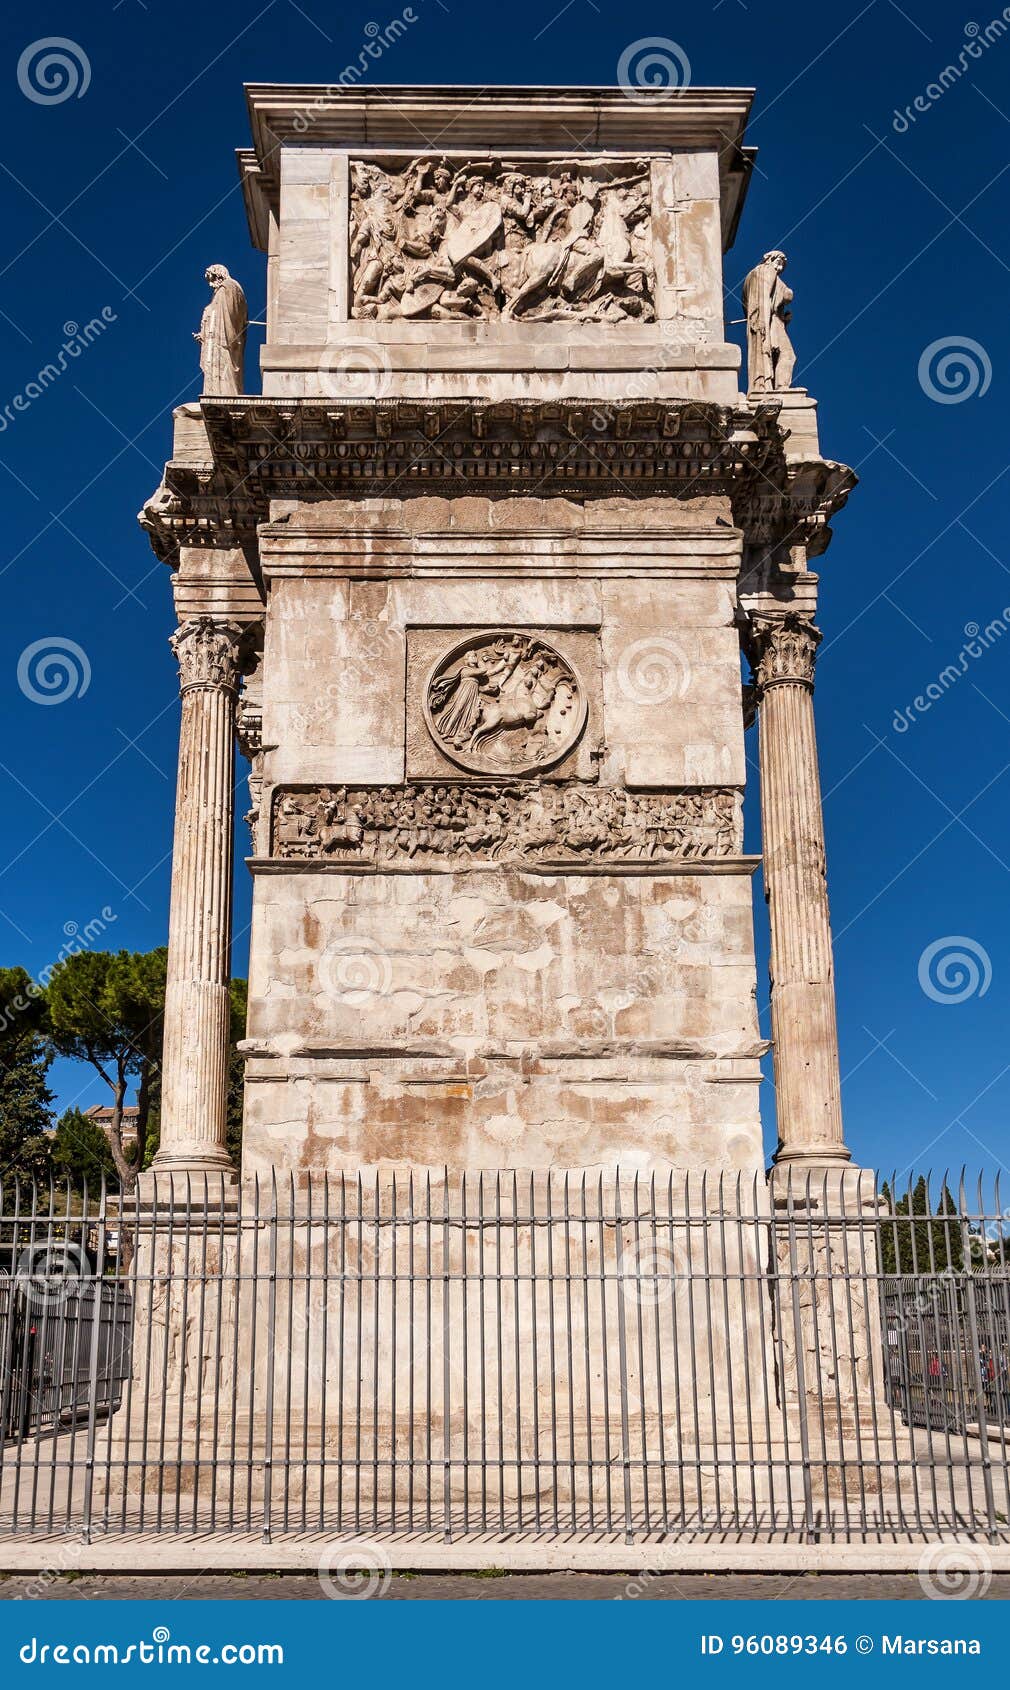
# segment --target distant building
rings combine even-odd
[[[121,1134],[124,1148],[136,1145],[138,1133],[137,1123],[138,1119],[138,1106],[125,1106],[122,1112]],[[85,1117],[95,1122],[105,1133],[109,1137],[114,1110],[109,1106],[95,1105],[83,1112]]]

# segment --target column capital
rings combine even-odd
[[[240,677],[244,630],[238,623],[201,617],[182,623],[168,641],[179,664],[181,693],[198,688],[237,692]]]
[[[823,636],[810,619],[793,612],[778,616],[754,615],[750,621],[748,647],[753,670],[753,682],[759,702],[770,687],[784,684],[801,685],[812,691],[817,650]]]

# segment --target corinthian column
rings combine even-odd
[[[796,614],[774,618],[754,617],[752,628],[754,680],[759,712],[762,835],[765,888],[770,911],[772,1028],[779,1144],[775,1162],[833,1163],[849,1160],[842,1124],[832,945],[826,882],[823,823],[813,709],[813,672],[820,631]]]
[[[162,1081],[161,1139],[153,1167],[157,1174],[236,1177],[225,1146],[230,1027],[230,961],[232,914],[234,733],[242,629],[235,624],[202,618],[182,624],[170,642],[179,664],[182,701],[170,915]]]

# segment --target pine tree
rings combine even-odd
[[[941,1191],[938,1209],[932,1211],[926,1180],[921,1175],[908,1195],[895,1200],[887,1181],[881,1187],[881,1197],[886,1206],[886,1216],[882,1221],[880,1237],[880,1271],[885,1274],[925,1274],[964,1270],[964,1254],[962,1229],[957,1205],[945,1180]]]
[[[118,1177],[124,1191],[132,1190],[143,1162],[152,1076],[160,1059],[163,1034],[166,957],[164,948],[148,953],[79,952],[65,958],[53,969],[46,991],[49,1035],[55,1050],[62,1055],[90,1063],[112,1092],[112,1116],[108,1139]],[[135,1161],[126,1156],[122,1140],[122,1116],[130,1079],[138,1084],[138,1153]]]
[[[44,995],[22,967],[0,969],[0,1179],[21,1184],[47,1178],[53,1097],[47,1083],[50,1055],[43,1035],[46,1021]]]

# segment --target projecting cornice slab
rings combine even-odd
[[[322,144],[342,148],[448,154],[461,147],[470,155],[520,148],[566,157],[611,151],[656,153],[707,150],[719,153],[724,246],[732,245],[755,154],[742,144],[754,90],[715,88],[663,88],[661,98],[632,97],[622,88],[521,87],[497,88],[251,84],[245,87],[254,147],[238,155],[254,243],[264,245],[263,202],[276,206],[281,147]]]
[[[734,520],[752,546],[806,545],[812,555],[823,551],[829,537],[827,523],[855,483],[851,470],[822,460],[791,458],[777,401],[732,407],[701,401],[627,401],[603,407],[574,402],[460,400],[429,403],[395,400],[350,403],[241,397],[208,399],[176,412],[176,449],[159,490],[142,515],[158,555],[171,562],[180,545],[232,545],[252,539],[276,499],[313,501],[375,497],[442,496],[672,497],[681,500],[717,494],[731,500]]]

